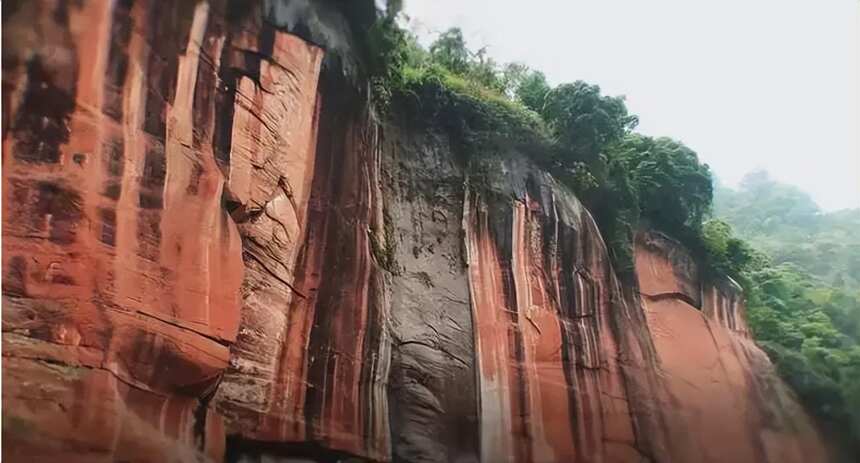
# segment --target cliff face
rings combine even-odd
[[[360,54],[344,14],[373,8],[371,2],[246,2],[44,1],[3,3],[3,457],[11,461],[316,461],[492,462],[645,461],[825,461],[818,433],[746,332],[741,293],[729,282],[703,283],[685,251],[660,235],[643,233],[637,240],[636,267],[639,283],[622,286],[611,268],[601,236],[589,214],[568,190],[512,149],[463,162],[440,134],[380,121],[368,103],[357,69]]]
[[[809,418],[795,401],[785,385],[777,378],[767,357],[750,338],[740,289],[733,281],[703,282],[697,277],[697,269],[687,252],[675,242],[657,233],[641,233],[637,239],[635,256],[642,306],[656,351],[663,387],[657,397],[668,434],[686,437],[674,441],[667,451],[672,461],[825,461],[827,454]]]
[[[643,313],[627,301],[609,266],[605,248],[591,216],[572,195],[513,151],[488,159],[475,159],[466,167],[457,162],[445,140],[431,135],[391,130],[385,147],[386,205],[395,247],[390,302],[390,331],[393,342],[389,383],[393,457],[404,461],[637,461],[643,456],[637,445],[637,429],[656,428],[643,406],[629,403],[628,389],[648,395],[650,345],[637,326],[644,326]]]
[[[139,2],[47,2],[4,2],[3,105],[3,347],[4,455],[12,459],[51,459],[68,453],[84,461],[97,458],[164,460],[220,457],[224,444],[223,421],[199,399],[211,396],[230,357],[229,346],[236,340],[242,303],[239,291],[243,271],[242,242],[238,228],[221,205],[226,183],[213,149],[214,122],[211,97],[195,91],[197,76],[212,73],[211,53],[203,48],[211,5],[180,2],[168,8],[149,7]]]

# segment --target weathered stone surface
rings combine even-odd
[[[275,318],[249,317],[243,320],[243,329],[248,331],[234,349],[234,363],[215,399],[230,421],[231,431],[249,440],[290,443],[315,442],[330,450],[380,460],[389,458],[387,402],[385,396],[390,344],[387,336],[382,274],[371,254],[373,240],[381,232],[378,132],[366,107],[337,92],[336,83],[328,83],[321,99],[319,129],[322,134],[317,147],[315,177],[300,220],[305,229],[295,262],[286,268],[294,271],[281,278],[249,274],[244,294],[246,305],[256,303],[265,288],[281,284],[281,291],[292,289],[287,299],[263,298],[264,306]],[[249,366],[250,361],[264,364]]]
[[[199,404],[196,399],[179,395],[165,396],[130,386],[106,370],[16,356],[4,357],[4,378],[3,455],[5,461],[38,462],[101,462],[128,461],[149,462],[222,461],[224,453],[224,430],[222,420],[213,410]],[[3,347],[27,343],[28,338],[6,333]]]
[[[77,448],[83,460],[180,461],[220,460],[224,452],[224,426],[207,404],[229,362],[229,345],[236,339],[240,318],[240,288],[243,272],[242,244],[238,228],[224,207],[229,185],[215,155],[215,117],[223,107],[213,96],[218,88],[219,56],[233,45],[226,39],[224,2],[88,1],[44,1],[4,3],[3,98],[4,118],[3,159],[3,305],[4,405],[4,456],[29,461],[29,442],[41,433],[53,438],[31,456],[53,461]],[[262,83],[279,96],[286,72],[262,67]],[[289,55],[299,39],[282,33],[273,35],[273,51]],[[32,385],[45,378],[46,408],[37,408]],[[295,129],[311,140],[315,135],[298,121]],[[299,104],[282,97],[286,108]],[[96,406],[102,395],[111,401]],[[250,203],[257,192],[247,192]],[[259,190],[269,185],[258,180]]]
[[[605,456],[604,443],[608,440],[604,420],[622,419],[613,423],[614,440],[632,445],[635,441],[626,402],[604,401],[603,397],[624,397],[624,389],[610,390],[622,383],[617,378],[617,349],[606,319],[611,316],[610,290],[612,283],[605,252],[592,220],[574,199],[545,179],[501,211],[479,193],[467,194],[465,226],[479,382],[481,457],[488,461],[596,461]]]
[[[390,276],[392,357],[389,392],[393,458],[406,461],[638,461],[652,442],[638,443],[637,429],[657,429],[647,409],[656,381],[649,363],[650,338],[633,327],[645,325],[644,315],[624,294],[608,263],[607,253],[592,219],[574,196],[515,152],[503,152],[462,165],[442,137],[389,127],[384,157],[387,234],[394,242],[394,267]],[[628,396],[646,399],[631,407]]]
[[[76,2],[41,0],[4,3],[3,98],[3,457],[11,461],[339,461],[458,462],[819,461],[826,458],[816,430],[747,333],[742,296],[731,282],[703,283],[692,259],[671,240],[652,233],[639,236],[636,258],[639,282],[624,285],[615,277],[595,221],[570,192],[512,148],[465,158],[455,155],[447,138],[429,129],[378,121],[361,77],[361,34],[349,29],[373,2],[92,0]]]
[[[731,282],[705,283],[687,278],[690,270],[678,272],[674,265],[678,262],[692,262],[685,250],[678,244],[657,233],[643,233],[637,238],[636,267],[642,297],[642,304],[655,345],[664,388],[659,397],[661,413],[671,435],[686,435],[668,448],[668,459],[679,461],[793,462],[826,461],[828,456],[810,419],[777,377],[766,355],[749,339],[740,289]],[[703,296],[695,298],[696,285]],[[704,306],[696,306],[691,301],[703,301]]]
[[[201,60],[200,44],[212,13],[207,3],[33,1],[4,5],[3,102],[7,130],[3,139],[3,253],[4,457],[21,461],[55,461],[65,455],[83,460],[190,461],[223,455],[224,430],[219,419],[210,419],[206,403],[229,359],[228,343],[234,341],[239,323],[239,287],[243,271],[240,234],[221,206],[223,178],[210,151],[193,145],[193,95]]]
[[[392,434],[392,457],[398,461],[453,461],[466,462],[479,460],[478,412],[473,327],[466,263],[463,254],[463,200],[466,188],[463,169],[450,154],[444,140],[431,136],[413,136],[392,127],[387,134],[383,159],[383,176],[385,207],[384,244],[381,255],[392,257],[389,268],[393,273],[387,281],[390,292],[389,329],[393,344],[388,392]]]

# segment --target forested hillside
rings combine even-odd
[[[718,185],[715,190],[713,215],[718,218],[705,224],[715,243],[732,241],[735,248],[745,248],[748,252],[736,274],[747,289],[749,321],[756,337],[776,362],[781,374],[796,390],[813,412],[843,430],[852,429],[855,446],[860,432],[860,294],[860,210],[846,210],[828,213],[821,210],[810,196],[793,186],[782,184],[760,171],[746,175],[737,191]],[[733,232],[759,251],[751,250],[743,241],[731,237]]]
[[[747,175],[742,181],[738,190],[717,186],[714,199],[714,213],[732,226],[736,234],[770,255],[775,263],[792,262],[837,288],[856,289],[860,284],[860,234],[856,233],[860,225],[860,209],[845,210],[827,213],[823,212],[807,194],[795,187],[777,182],[765,172],[759,171]]]

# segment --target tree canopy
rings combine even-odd
[[[554,132],[559,144],[563,146],[572,158],[577,161],[592,162],[610,145],[619,141],[638,124],[638,118],[628,113],[623,97],[614,97],[602,95],[599,87],[579,80],[573,83],[562,84],[550,90],[546,95],[541,113]]]
[[[860,288],[860,236],[857,232],[860,227],[860,209],[848,210],[826,213],[817,206],[810,196],[795,187],[777,182],[764,171],[758,171],[745,176],[737,190],[717,186],[714,207],[715,214],[722,217],[733,226],[739,236],[771,255],[776,263],[793,262],[829,284],[842,288]]]

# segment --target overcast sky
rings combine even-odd
[[[626,95],[628,108],[640,117],[640,133],[675,137],[695,150],[725,184],[735,185],[746,172],[765,167],[777,179],[800,186],[828,210],[860,206],[860,0],[405,0],[405,11],[424,42],[451,26],[461,27],[473,50],[485,45],[498,62],[520,61],[544,72],[552,84],[580,79],[599,85],[605,94]]]

